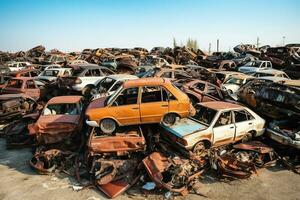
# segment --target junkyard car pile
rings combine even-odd
[[[209,55],[199,49],[197,51],[184,47],[169,48],[155,47],[150,51],[139,47],[131,49],[112,48],[98,49],[85,49],[81,52],[64,53],[57,50],[45,51],[45,47],[38,46],[26,52],[21,51],[16,53],[0,52],[1,73],[0,78],[1,89],[0,102],[0,135],[6,138],[8,148],[33,147],[33,156],[29,163],[32,168],[42,174],[61,172],[74,176],[84,189],[91,185],[100,190],[109,197],[113,198],[123,193],[133,185],[147,195],[150,191],[162,192],[166,198],[172,195],[186,195],[191,191],[201,195],[201,180],[208,173],[213,173],[218,179],[227,179],[248,178],[260,168],[281,165],[300,175],[300,44],[290,44],[283,47],[264,46],[257,49],[254,45],[239,45],[234,48],[234,52],[217,52]]]

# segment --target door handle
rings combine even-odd
[[[161,107],[168,107],[168,105],[161,105]]]
[[[230,129],[233,129],[234,127],[235,126],[231,126]]]
[[[140,109],[137,107],[133,107],[135,108],[131,108],[135,110]]]
[[[251,122],[249,123],[248,124],[248,125],[252,125],[254,123]]]

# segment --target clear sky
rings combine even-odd
[[[22,0],[0,0],[0,50],[11,51],[27,50],[42,43],[48,50],[55,48],[65,51],[75,51],[87,48],[118,47],[129,47],[141,46],[150,49],[154,46],[172,46],[173,37],[175,37],[178,43],[185,43],[188,37],[197,39],[201,49],[207,50],[210,42],[212,46],[212,50],[216,50],[216,40],[220,38],[220,49],[226,51],[240,43],[256,43],[257,36],[259,36],[261,44],[281,45],[285,35],[285,43],[300,43],[300,0],[178,0]]]

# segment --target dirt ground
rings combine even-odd
[[[32,155],[30,149],[6,150],[5,139],[0,139],[0,200],[58,200],[62,199],[75,200],[95,200],[106,199],[102,193],[94,189],[87,189],[79,191],[74,191],[73,187],[77,184],[75,180],[67,176],[62,174],[54,176],[44,175],[39,175],[30,168],[28,162]],[[214,178],[209,176],[203,180],[203,192],[207,197],[191,194],[186,197],[175,197],[175,199],[195,200],[208,199],[258,199],[262,200],[267,199],[274,199],[283,200],[294,199],[292,200],[300,199],[300,176],[282,168],[278,167],[270,169],[261,169],[258,174],[247,180],[240,180],[227,183],[221,182]],[[144,195],[137,189],[134,188],[116,199],[164,199],[163,195]]]

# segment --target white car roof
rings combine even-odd
[[[274,82],[279,82],[284,81],[289,79],[282,77],[267,76],[263,77],[259,77],[255,79],[262,80],[268,80]]]
[[[133,75],[123,74],[114,74],[116,75],[111,75],[107,76],[107,77],[117,80],[125,80],[134,79],[138,79],[138,77]]]

